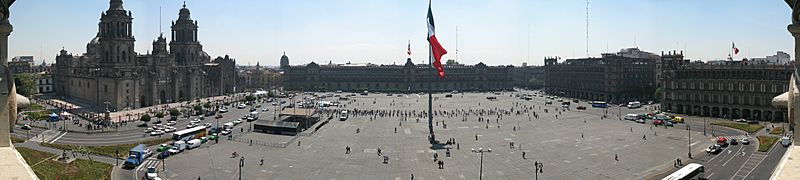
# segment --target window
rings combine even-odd
[[[108,86],[106,85],[104,85],[104,92],[106,92],[107,94],[108,90]]]
[[[766,88],[765,84],[760,84],[760,92],[765,92],[766,89],[765,86]]]

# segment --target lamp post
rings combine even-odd
[[[472,152],[479,153],[480,153],[480,161],[479,176],[479,180],[482,180],[482,165],[484,152],[490,152],[492,151],[490,147],[488,150],[484,150],[483,148],[478,148],[478,150],[472,149]]]
[[[704,136],[707,136],[706,132],[706,128],[707,120],[705,116],[703,119],[704,120],[703,129]]]
[[[688,138],[688,158],[691,159],[692,159],[691,148],[691,128],[689,124],[685,125],[687,126]]]
[[[543,170],[543,163],[541,163],[537,161],[534,164],[535,168],[534,173],[535,171],[535,180],[538,180],[538,175],[539,173],[543,173],[542,168]]]
[[[240,159],[239,164],[239,178],[237,179],[241,180],[242,179],[241,174],[241,170],[244,165],[244,158],[243,155]]]

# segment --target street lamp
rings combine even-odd
[[[244,165],[244,159],[243,155],[240,159],[239,164],[239,180],[241,180],[242,179],[241,174],[241,170]]]
[[[686,124],[687,128],[688,136],[688,158],[692,159],[691,148],[691,128],[689,124]]]
[[[473,148],[471,151],[476,153],[480,153],[480,161],[479,176],[479,180],[482,180],[482,165],[484,152],[489,152],[493,151],[489,148],[488,150],[484,150],[483,148],[478,148],[478,150],[477,150]]]
[[[707,121],[706,117],[703,117],[704,122],[703,126],[704,124],[703,128],[705,128],[703,130],[704,136],[707,136],[706,131],[706,127]]]
[[[535,171],[534,169],[535,175],[535,179],[538,180],[538,175],[539,173],[543,173],[542,168],[543,170],[543,163],[541,163],[537,161],[535,161],[534,165],[535,167]]]

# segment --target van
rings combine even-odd
[[[791,145],[791,139],[788,137],[782,137],[780,142],[782,146],[787,147],[790,145]]]
[[[173,144],[172,148],[168,150],[171,154],[177,154],[181,152],[185,149],[186,149],[186,143],[183,141],[175,141]]]
[[[187,146],[188,149],[192,149],[198,147],[202,144],[202,140],[198,139],[193,139],[187,142],[188,145]]]
[[[228,129],[233,127],[234,125],[234,123],[230,122],[225,123],[223,125],[223,129]]]
[[[628,114],[624,116],[625,121],[626,120],[630,120],[632,121],[637,120],[638,116],[637,114]]]
[[[628,108],[632,109],[636,108],[640,108],[641,107],[641,103],[638,101],[632,101],[634,102],[629,102],[627,106]]]

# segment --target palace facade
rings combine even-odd
[[[444,65],[445,77],[439,78],[434,69],[426,65],[414,64],[409,57],[404,65],[346,64],[333,64],[321,65],[314,62],[300,66],[289,66],[288,57],[284,54],[281,58],[281,67],[284,72],[283,77],[284,90],[301,91],[334,91],[338,90],[352,92],[368,91],[391,92],[421,92],[429,90],[429,82],[432,82],[432,90],[440,92],[457,90],[462,91],[486,91],[511,90],[513,86],[510,72],[513,67],[503,66],[488,66],[482,63],[474,65]]]

